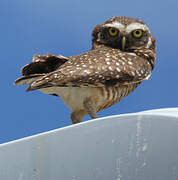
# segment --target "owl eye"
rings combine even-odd
[[[143,30],[139,29],[135,30],[132,32],[133,37],[137,38],[141,38],[143,34]]]
[[[110,36],[116,36],[117,35],[119,31],[115,28],[111,27],[110,29],[109,27],[109,31],[108,29]]]

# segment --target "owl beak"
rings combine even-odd
[[[122,46],[122,51],[126,50],[125,49],[126,39],[124,35],[122,38],[121,44]]]

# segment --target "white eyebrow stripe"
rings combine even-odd
[[[123,31],[125,28],[126,27],[122,24],[118,22],[112,22],[114,23],[105,24],[104,27],[113,27],[119,29],[121,31]]]
[[[132,23],[127,26],[125,31],[128,33],[129,33],[136,29],[140,29],[144,31],[146,30],[149,31],[148,27],[146,25],[138,23]]]
[[[113,27],[118,29],[123,32],[125,32],[129,34],[131,32],[136,29],[140,29],[144,31],[148,30],[146,31],[150,32],[148,28],[145,24],[137,23],[132,23],[127,26],[126,26],[121,23],[116,21],[116,22],[105,24],[104,27]]]

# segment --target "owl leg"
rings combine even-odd
[[[74,124],[82,122],[82,119],[84,114],[82,112],[78,111],[75,111],[71,113],[71,118],[72,124]]]
[[[85,109],[92,119],[98,118],[98,116],[96,112],[98,112],[96,110],[96,106],[93,101],[89,98],[88,98],[84,101],[83,105],[84,103],[84,107]]]

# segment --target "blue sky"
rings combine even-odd
[[[144,82],[130,95],[119,103],[99,113],[100,117],[125,113],[135,112],[145,110],[159,108],[174,107],[178,107],[178,60],[177,56],[178,46],[178,0],[157,1],[153,0],[145,1],[141,0],[129,1],[123,1],[115,0],[111,1],[101,0],[89,0],[91,1],[77,0],[73,1],[69,0],[32,0],[28,1],[20,0],[1,0],[0,5],[1,9],[0,14],[0,27],[1,71],[1,85],[0,102],[1,106],[0,115],[0,143],[6,142],[54,129],[70,125],[70,111],[59,98],[43,94],[38,91],[26,93],[25,86],[14,87],[13,83],[16,78],[20,76],[20,68],[24,65],[30,62],[34,54],[45,54],[52,53],[56,55],[61,54],[65,56],[69,56],[85,52],[91,48],[91,33],[93,28],[104,21],[113,16],[124,16],[135,17],[143,20],[150,28],[157,41],[157,58],[155,68],[150,79]],[[90,119],[87,115],[84,120]]]

